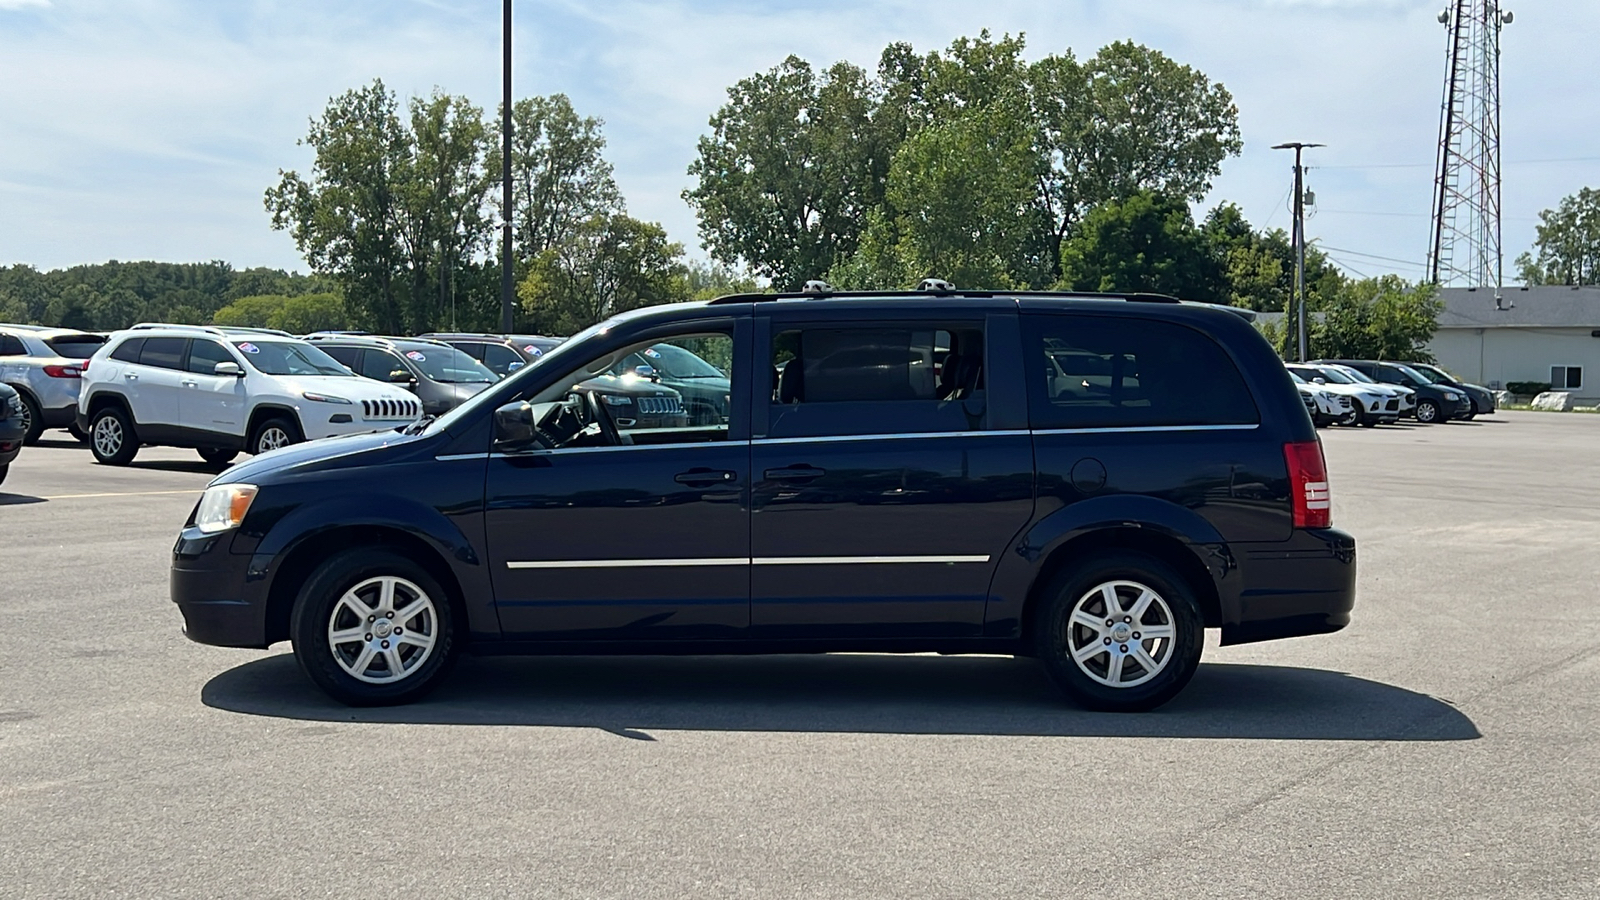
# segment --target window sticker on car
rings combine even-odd
[[[424,354],[418,351],[411,351],[406,353],[406,356],[411,359],[418,361],[425,361],[426,358]]]
[[[253,344],[248,342],[244,342],[237,345],[241,351],[252,354],[257,354],[260,352],[260,348]]]
[[[523,349],[527,352],[535,356],[542,355],[542,350],[536,346],[532,345],[528,345]]]
[[[660,358],[660,353],[652,348],[643,350],[644,355],[651,358]]]

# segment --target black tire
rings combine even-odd
[[[90,429],[90,449],[98,463],[107,465],[125,466],[131,463],[139,448],[137,433],[129,416],[119,407],[107,406],[92,415]]]
[[[251,434],[249,442],[249,452],[253,455],[259,455],[277,447],[300,442],[305,439],[297,423],[286,417],[280,416],[272,416],[261,421]],[[275,444],[279,433],[288,441],[283,444]],[[271,443],[271,446],[264,446],[264,441]]]
[[[24,407],[24,415],[28,423],[23,439],[24,445],[33,445],[38,441],[45,427],[42,411],[36,401],[26,392],[17,391]]]
[[[388,549],[360,547],[340,552],[322,563],[302,585],[291,616],[291,639],[297,661],[310,679],[332,698],[351,706],[397,705],[412,702],[431,690],[446,676],[454,657],[454,618],[448,595],[421,565]],[[430,649],[409,669],[421,649],[402,640],[392,640],[399,631],[380,636],[376,629],[385,626],[376,618],[363,623],[342,600],[346,593],[378,578],[398,578],[411,585],[395,589],[396,605],[404,612],[413,588],[431,602],[427,614],[408,618],[409,623],[425,622],[431,614],[432,640]],[[348,668],[357,665],[369,648],[372,652],[364,671],[370,678],[390,672],[388,659],[399,658],[401,678],[376,683],[355,677]],[[335,648],[329,632],[335,626],[374,628],[371,639],[364,636]],[[410,656],[388,657],[389,649],[398,655],[410,652]]]
[[[1143,553],[1114,551],[1067,567],[1048,584],[1034,616],[1034,650],[1060,688],[1079,705],[1092,710],[1114,712],[1148,711],[1168,702],[1184,688],[1198,668],[1204,641],[1204,622],[1193,590],[1183,577],[1161,560]],[[1123,621],[1102,629],[1101,619],[1107,605],[1099,589],[1113,582]],[[1161,647],[1162,638],[1132,638],[1141,624],[1148,628],[1170,628],[1169,646]],[[1136,622],[1128,614],[1145,587],[1156,595]],[[1103,635],[1079,621],[1070,622],[1081,601]],[[1114,661],[1126,686],[1114,687],[1109,682]],[[1097,646],[1106,648],[1075,662],[1072,654],[1075,646],[1081,653]],[[1141,652],[1156,665],[1153,677],[1135,654]],[[1138,669],[1128,670],[1129,660]]]
[[[236,456],[238,451],[234,449],[220,448],[199,448],[198,453],[207,464],[220,467],[226,467]]]
[[[10,462],[5,464],[0,464],[0,483],[4,482],[9,470]]]
[[[1441,411],[1437,403],[1432,400],[1425,399],[1418,401],[1415,413],[1416,422],[1427,424],[1432,424],[1442,421]]]
[[[90,433],[80,428],[75,421],[67,426],[68,432],[76,439],[81,442],[86,444],[90,442]]]
[[[1477,415],[1476,410],[1472,410],[1460,418],[1463,421],[1470,421],[1474,419]]]

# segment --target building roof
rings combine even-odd
[[[1444,288],[1439,294],[1445,306],[1438,320],[1439,328],[1544,327],[1600,328],[1600,286],[1503,287],[1498,309],[1493,288]]]

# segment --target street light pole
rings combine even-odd
[[[1307,355],[1307,330],[1304,281],[1305,262],[1304,201],[1303,168],[1301,158],[1303,149],[1326,146],[1318,143],[1289,142],[1275,146],[1271,149],[1293,149],[1295,153],[1294,178],[1294,212],[1293,241],[1296,253],[1295,291],[1291,302],[1295,312],[1294,320],[1297,332],[1296,355],[1298,361],[1305,362]]]
[[[513,271],[513,187],[511,175],[512,129],[512,0],[503,0],[503,88],[502,121],[502,177],[503,193],[502,228],[501,333],[510,333],[513,329],[514,292]]]

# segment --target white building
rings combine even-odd
[[[1428,346],[1441,366],[1463,380],[1499,390],[1511,382],[1548,382],[1557,390],[1570,390],[1580,402],[1600,400],[1600,287],[1539,286],[1530,288],[1504,287],[1498,306],[1492,288],[1448,288],[1440,291],[1445,307],[1438,320],[1438,330]]]

